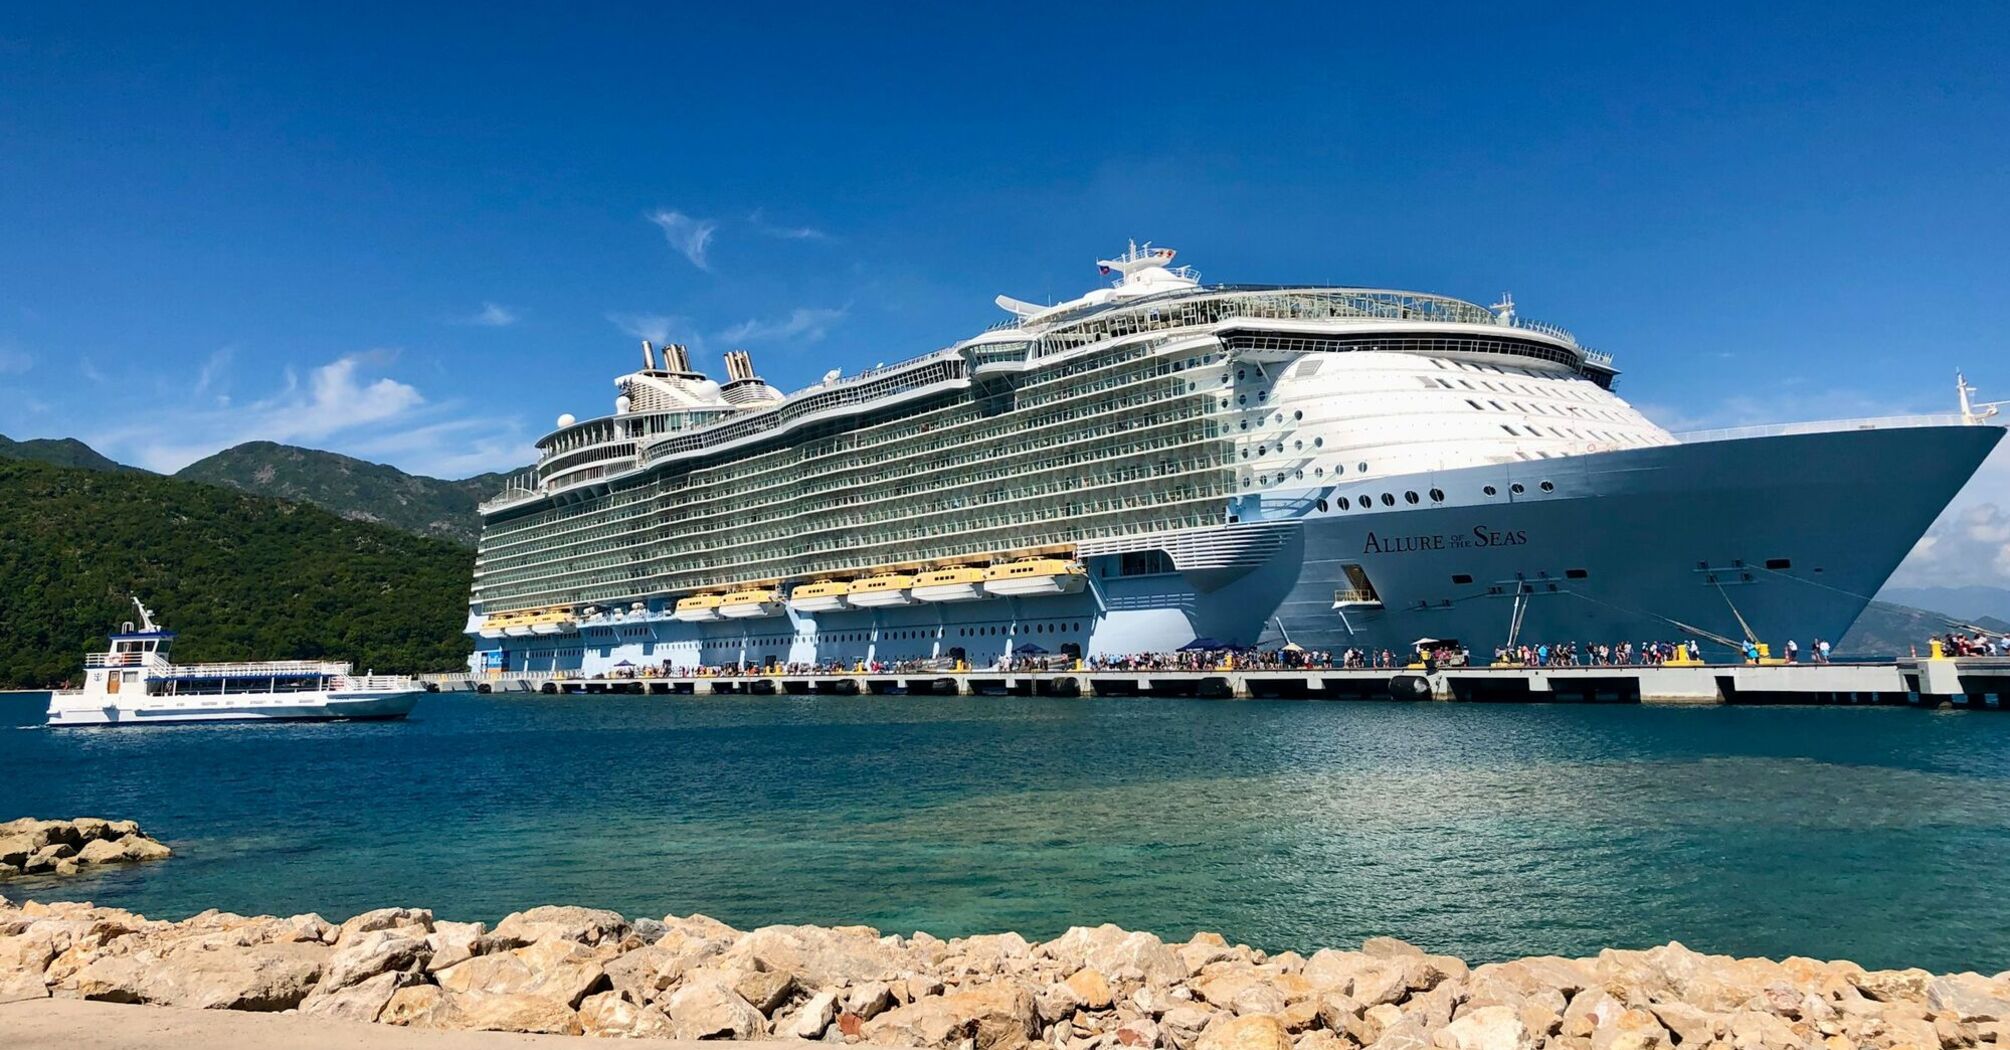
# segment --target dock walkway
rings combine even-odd
[[[1996,708],[2010,691],[2010,658],[1959,658],[1823,664],[1450,667],[1428,674],[1419,668],[1286,668],[1187,670],[937,670],[665,675],[642,677],[577,677],[507,672],[482,678],[463,673],[424,676],[439,689],[490,693],[722,695],[1004,695],[1074,697],[1105,696],[1362,700],[1584,702],[1963,705]]]

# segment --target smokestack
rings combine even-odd
[[[654,357],[652,344],[650,340],[645,339],[640,342],[645,371],[655,370],[657,366]]]
[[[730,381],[741,381],[753,379],[755,375],[749,354],[743,350],[731,350],[724,355],[724,362]]]
[[[684,344],[670,343],[665,345],[663,349],[664,367],[666,371],[681,373],[688,373],[692,371],[687,349]]]

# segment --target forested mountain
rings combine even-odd
[[[77,678],[83,655],[132,614],[128,597],[139,594],[165,625],[182,633],[174,655],[181,661],[302,658],[342,659],[379,672],[443,670],[462,665],[468,646],[462,633],[473,553],[460,544],[340,517],[316,507],[140,472],[109,472],[0,460],[0,686],[31,687]]]
[[[1929,638],[1944,635],[1955,628],[1948,623],[1950,618],[1939,613],[1876,600],[1868,606],[1839,644],[1831,640],[1837,656],[1864,657],[1907,657],[1916,646],[1919,655],[1927,655]],[[1986,617],[1974,621],[1975,625],[2000,633],[2010,630],[2010,623]],[[1798,639],[1805,654],[1811,642],[1809,638]],[[1771,640],[1775,652],[1779,650],[1785,640]]]
[[[260,441],[242,444],[197,461],[174,474],[176,478],[232,487],[248,492],[316,504],[348,519],[383,523],[418,535],[438,537],[472,548],[479,534],[478,502],[498,493],[507,474],[486,474],[462,480],[444,480],[408,474],[393,467],[322,451]]]
[[[88,445],[74,438],[13,440],[0,434],[0,459],[21,460],[88,469],[110,471],[138,471],[138,469],[121,464],[102,455]]]

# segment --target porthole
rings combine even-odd
[[[1314,437],[1314,448],[1323,447],[1323,437]]]
[[[1304,477],[1304,473],[1302,469],[1297,469],[1295,472],[1295,478],[1301,481]]]
[[[1483,486],[1483,494],[1488,497],[1493,497],[1497,495],[1497,489],[1491,485]]]
[[[1445,493],[1440,489],[1434,488],[1428,491],[1431,499],[1434,503],[1442,503],[1445,499]]]
[[[1302,451],[1304,444],[1303,439],[1294,440],[1294,450],[1298,450]]]
[[[1274,421],[1281,425],[1284,421],[1283,414],[1280,412],[1275,415]]]
[[[1342,496],[1337,498],[1337,504],[1340,510],[1345,511],[1351,508],[1349,497]]]
[[[1247,405],[1247,395],[1237,395],[1237,403],[1240,405]]]
[[[1239,450],[1241,459],[1249,459],[1249,451],[1246,449]]]
[[[1344,475],[1344,465],[1336,464],[1334,470],[1336,477]]]
[[[1260,444],[1257,449],[1257,455],[1260,456],[1267,454],[1267,445],[1262,445]]]
[[[1321,513],[1325,513],[1329,511],[1329,507],[1328,502],[1324,499],[1317,499],[1316,504],[1317,508]]]
[[[1381,496],[1381,500],[1384,506],[1394,506],[1395,500],[1393,494],[1384,492]]]
[[[1366,473],[1368,469],[1368,466],[1365,462],[1357,463],[1357,472]]]
[[[1294,410],[1293,416],[1294,420],[1303,420],[1303,414],[1302,410]]]
[[[1239,422],[1239,430],[1248,431],[1248,420],[1244,420]]]
[[[1520,483],[1513,483],[1510,488],[1510,492],[1517,495],[1525,493],[1525,487]]]
[[[1553,482],[1546,480],[1540,483],[1540,489],[1545,492],[1553,492],[1555,489]]]
[[[1246,371],[1243,369],[1237,369],[1235,376],[1236,380],[1240,381],[1246,378]]]
[[[1413,491],[1406,491],[1404,498],[1406,502],[1413,505],[1417,504],[1421,501],[1417,492]]]
[[[1325,472],[1323,466],[1321,467],[1315,467],[1315,477],[1323,477]]]
[[[1269,485],[1269,475],[1261,475],[1258,480],[1259,485]]]

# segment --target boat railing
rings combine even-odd
[[[1573,332],[1560,326],[1517,316],[1512,319],[1512,327],[1532,331],[1558,339],[1574,347],[1579,346]],[[1607,357],[1607,363],[1611,358]]]
[[[139,667],[147,664],[152,654],[140,652],[110,652],[86,654],[85,668],[116,668]]]
[[[410,676],[365,674],[367,675],[342,675],[336,685],[339,690],[350,691],[382,691],[411,688],[417,681]]]
[[[1693,443],[1793,435],[1938,426],[1959,426],[1968,422],[1958,413],[1945,413],[1781,423],[1693,431],[1675,434],[1678,440],[1686,444]]]
[[[484,513],[530,499],[540,495],[536,485],[535,472],[515,475],[505,482],[502,490],[496,495],[480,503],[478,509]]]
[[[155,676],[170,678],[248,678],[316,675],[347,676],[353,666],[345,662],[301,661],[250,662],[179,665],[159,663],[153,669]]]

